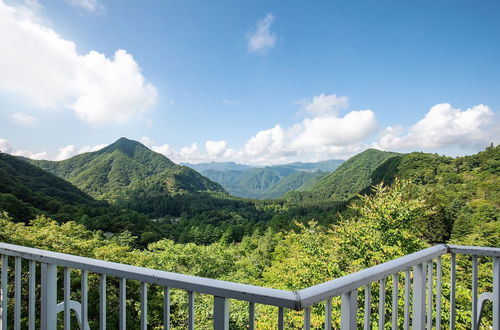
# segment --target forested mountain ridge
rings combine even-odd
[[[347,200],[353,197],[358,193],[372,184],[371,179],[371,175],[376,168],[388,159],[399,155],[398,153],[382,151],[374,149],[368,149],[352,157],[342,164],[336,170],[302,192],[291,192],[286,197],[295,199],[300,198],[314,198],[326,198],[336,200]]]
[[[314,184],[320,180],[324,177],[330,173],[319,171],[312,172],[308,171],[297,171],[283,178],[270,187],[262,194],[264,198],[278,198],[282,196],[289,191],[307,189],[306,187]]]
[[[188,165],[194,168],[205,169],[200,172],[214,181],[219,183],[230,193],[235,196],[246,198],[264,199],[273,198],[279,198],[288,191],[297,189],[311,180],[308,184],[310,185],[317,181],[319,172],[329,172],[333,171],[344,162],[340,160],[333,159],[331,160],[316,162],[299,162],[262,167],[242,168],[243,165],[231,163],[210,163],[194,165]]]
[[[392,184],[396,178],[411,181],[415,188],[414,194],[423,197],[434,210],[433,220],[426,223],[427,241],[443,242],[451,238],[460,238],[475,232],[491,230],[500,230],[498,225],[500,218],[500,147],[491,145],[483,151],[473,155],[454,158],[427,153],[415,152],[394,157],[387,160],[373,172],[371,177],[373,183],[383,182],[388,185]]]
[[[116,202],[123,194],[133,190],[147,190],[151,188],[170,194],[186,192],[209,191],[224,192],[223,188],[218,184],[204,177],[188,167],[177,165],[164,156],[149,149],[137,141],[121,138],[114,143],[98,151],[81,154],[62,161],[28,160],[32,163],[70,182],[95,198]]]
[[[52,174],[13,156],[4,153],[0,153],[0,208],[8,212],[14,218],[20,221],[26,221],[43,212],[52,212],[56,211],[63,205],[80,205],[95,206],[99,203],[88,195],[64,180]]]

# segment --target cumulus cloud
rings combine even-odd
[[[301,101],[305,104],[305,109],[309,114],[316,115],[323,115],[335,112],[348,107],[349,102],[349,98],[345,96],[338,96],[335,94],[324,95],[326,94],[321,94],[312,98],[312,101],[307,102],[306,100]]]
[[[341,117],[334,114],[323,115],[312,118],[305,118],[299,126],[299,132],[290,145],[295,149],[305,149],[329,146],[342,146],[351,145],[359,142],[371,135],[377,128],[377,123],[375,113],[370,110],[361,110],[359,111],[352,111]]]
[[[0,138],[0,152],[2,152],[10,154],[16,156],[20,156],[39,160],[40,159],[46,159],[47,157],[47,153],[45,152],[33,152],[25,150],[18,149],[14,149],[9,141],[5,139]]]
[[[16,7],[9,6],[0,0],[0,42],[4,51],[0,52],[0,91],[8,92],[35,107],[56,109],[65,108],[73,110],[80,119],[90,123],[124,122],[150,109],[157,102],[157,93],[155,87],[145,79],[139,66],[131,54],[123,50],[117,50],[111,58],[92,50],[87,54],[78,54],[75,43],[64,39],[53,30]]]
[[[67,159],[79,154],[89,152],[93,152],[101,149],[107,146],[107,144],[97,144],[99,145],[91,146],[84,146],[78,149],[73,145],[68,145],[64,147],[60,148],[58,154],[54,157],[51,159],[58,161]]]
[[[92,14],[100,14],[104,12],[105,7],[96,0],[68,0],[68,3],[73,6]]]
[[[496,126],[494,115],[491,109],[487,106],[482,104],[463,110],[454,108],[448,103],[434,105],[422,119],[410,127],[394,126],[387,127],[381,134],[379,139],[374,145],[384,149],[411,150],[417,149],[430,150],[457,146],[465,149],[482,147],[491,142],[498,142],[498,138],[490,128]]]
[[[258,21],[254,30],[247,34],[247,47],[250,52],[264,52],[274,47],[277,39],[277,35],[271,31],[271,26],[275,18],[272,14],[267,14],[266,17]]]
[[[8,117],[17,124],[24,126],[33,126],[36,122],[37,121],[35,117],[21,112],[17,112],[12,114]]]
[[[209,156],[221,156],[224,152],[226,149],[226,141],[223,140],[219,141],[211,141],[209,140],[205,142],[205,148]]]

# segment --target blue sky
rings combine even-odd
[[[256,164],[268,164],[302,160],[306,161],[348,157],[369,147],[407,152],[418,150],[456,155],[473,153],[499,140],[498,112],[500,108],[500,1],[166,1],[40,0],[18,1],[0,0],[0,43],[5,47],[0,53],[0,151],[37,158],[63,159],[81,152],[94,150],[123,136],[138,140],[175,161],[233,161]]]

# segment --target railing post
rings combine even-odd
[[[478,294],[478,257],[476,256],[472,256],[472,298],[471,319],[471,323],[472,321],[471,328],[473,330],[477,330],[478,328],[477,320]]]
[[[222,297],[214,296],[214,317],[213,324],[215,330],[229,330],[229,299]]]
[[[41,330],[52,330],[57,328],[57,266],[53,264],[42,263],[41,266]]]
[[[7,330],[8,318],[8,256],[2,254],[1,259],[2,259],[1,278],[0,301],[1,299],[0,314],[0,330]]]
[[[493,260],[493,330],[500,330],[500,257],[495,257]]]
[[[413,304],[412,327],[414,329],[425,329],[426,313],[426,303],[425,299],[426,291],[426,276],[423,264],[418,264],[413,267]]]
[[[356,329],[357,325],[356,314],[357,316],[357,290],[354,290],[349,292],[341,294],[341,330],[349,330]]]
[[[456,257],[455,253],[451,253],[450,260],[450,326],[450,330],[454,330],[455,328],[455,301],[456,279]]]

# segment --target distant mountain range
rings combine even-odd
[[[329,172],[333,171],[344,162],[336,159],[317,162],[299,162],[263,167],[254,167],[247,165],[237,164],[233,162],[216,162],[196,164],[182,163],[198,171],[203,175],[220,184],[231,194],[239,197],[261,199],[278,198],[287,192],[292,190],[299,189],[304,185],[308,186],[314,183]]]

